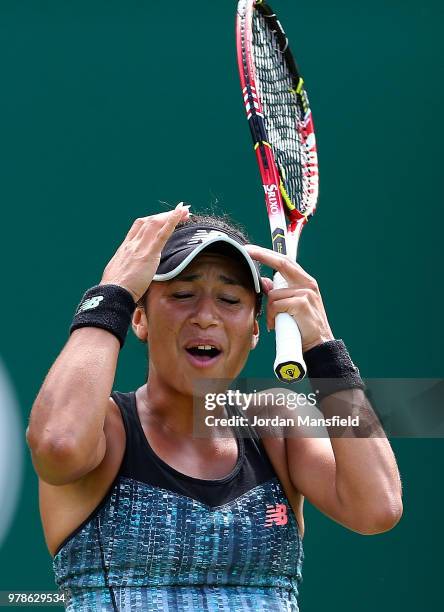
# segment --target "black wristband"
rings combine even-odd
[[[309,350],[304,354],[304,358],[307,368],[307,372],[311,382],[314,391],[318,391],[317,397],[320,400],[329,395],[341,390],[354,388],[365,389],[365,385],[360,376],[359,370],[353,363],[343,341],[341,340],[330,340]]]
[[[69,331],[70,335],[74,330],[84,327],[96,327],[104,329],[110,332],[118,338],[122,349],[136,304],[132,296],[127,290],[117,285],[105,284],[93,287],[86,291],[77,309]]]

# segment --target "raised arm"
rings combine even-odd
[[[263,279],[268,291],[267,324],[270,329],[274,327],[274,319],[277,313],[286,312],[295,317],[300,327],[308,373],[321,388],[320,412],[314,409],[312,416],[325,418],[359,416],[359,425],[344,427],[326,425],[325,437],[310,437],[309,430],[297,432],[285,440],[290,479],[295,488],[326,515],[350,529],[363,534],[379,533],[390,529],[399,521],[403,509],[400,477],[393,452],[378,419],[360,386],[362,382],[343,344],[333,338],[317,283],[298,264],[286,257],[254,245],[248,245],[248,251],[252,257],[280,272],[288,282],[288,288],[274,290],[270,279]]]
[[[109,402],[116,370],[120,344],[118,337],[106,329],[86,326],[75,329],[50,370],[33,404],[26,436],[35,469],[41,479],[53,485],[62,485],[77,480],[98,466],[105,456],[106,444],[104,432],[105,415]],[[188,209],[180,204],[174,211],[137,219],[134,223],[123,242],[106,267],[99,287],[94,294],[100,299],[100,286],[114,285],[123,289],[122,299],[134,309],[135,303],[146,291],[156,271],[162,249],[178,222],[188,217]],[[95,302],[83,302],[78,310],[86,312]],[[103,292],[109,291],[111,287],[104,287]],[[112,302],[107,308],[113,308]]]

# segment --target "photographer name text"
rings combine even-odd
[[[277,416],[271,417],[259,417],[255,414],[252,420],[245,416],[233,416],[226,418],[219,418],[212,415],[205,416],[205,425],[212,427],[216,427],[220,426],[225,427],[231,426],[240,427],[252,426],[265,427],[274,427],[278,426],[293,427],[297,426],[302,427],[347,427],[359,427],[359,416],[352,417],[351,415],[344,417],[340,417],[336,415],[330,418],[320,417],[313,417],[305,415],[297,415],[296,418],[292,417],[285,418]]]

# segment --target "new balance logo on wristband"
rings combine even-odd
[[[104,298],[104,296],[95,296],[84,301],[79,307],[77,313],[96,308]]]
[[[96,327],[104,329],[113,334],[119,341],[121,347],[123,346],[131,320],[132,315],[136,307],[133,297],[126,289],[117,285],[105,284],[106,285],[95,286],[88,290],[83,296],[77,309],[70,328],[70,335],[76,330],[83,327]]]

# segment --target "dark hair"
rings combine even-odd
[[[190,226],[198,224],[209,224],[212,228],[230,232],[236,236],[244,244],[250,243],[250,241],[244,228],[239,224],[233,221],[226,213],[217,215],[209,214],[192,214],[188,220],[180,222],[176,227],[176,229],[184,226]],[[255,315],[257,318],[262,312],[262,306],[263,292],[256,294]],[[137,306],[144,309],[145,305],[147,292],[137,301]],[[258,263],[259,269],[260,271],[260,266]]]

